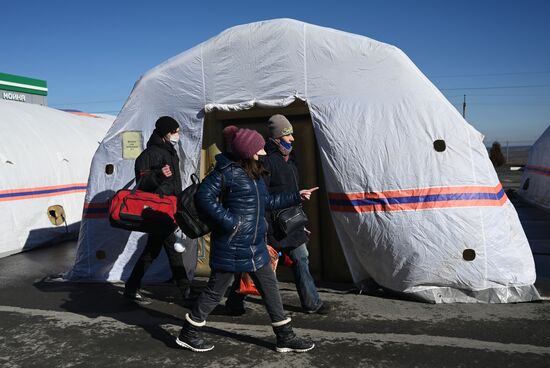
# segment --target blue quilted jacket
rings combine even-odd
[[[267,228],[264,214],[266,209],[271,210],[284,208],[297,205],[301,202],[299,192],[284,192],[270,195],[263,180],[252,180],[239,165],[222,154],[216,156],[217,163],[215,168],[203,181],[195,196],[195,201],[197,208],[211,223],[212,228],[210,256],[212,269],[233,272],[248,272],[255,271],[270,263],[270,259],[266,244],[266,234]],[[222,202],[218,201],[221,193]]]

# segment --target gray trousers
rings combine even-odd
[[[219,303],[227,290],[234,280],[234,273],[217,270],[212,270],[210,278],[206,287],[200,295],[192,309],[190,318],[198,322],[205,321],[209,315]],[[272,269],[269,263],[262,268],[254,272],[248,272],[262,297],[265,306],[272,322],[273,323],[282,321],[286,319],[275,273]]]

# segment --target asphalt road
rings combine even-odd
[[[317,346],[312,352],[301,354],[280,354],[273,350],[274,338],[267,315],[259,299],[251,299],[245,316],[233,317],[225,314],[223,308],[216,309],[208,322],[206,335],[216,346],[212,352],[200,354],[180,349],[174,342],[187,309],[179,304],[174,285],[163,284],[146,287],[146,291],[152,302],[146,305],[137,305],[126,301],[120,296],[121,285],[99,284],[76,284],[52,281],[44,277],[66,271],[73,260],[76,243],[67,243],[46,249],[41,249],[0,259],[0,367],[7,367],[254,367],[550,367],[550,302],[511,304],[456,304],[434,305],[398,299],[391,295],[359,295],[350,290],[352,285],[321,285],[321,296],[335,308],[330,316],[307,315],[300,312],[298,297],[291,284],[281,283],[284,306],[291,315],[297,333],[314,340]]]

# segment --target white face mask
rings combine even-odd
[[[179,133],[175,133],[177,134],[172,134],[169,139],[172,145],[177,145],[179,141]]]

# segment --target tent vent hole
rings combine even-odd
[[[53,205],[49,207],[48,206],[46,213],[50,221],[53,225],[58,226],[63,224],[67,225],[65,221],[66,216],[64,210],[64,208],[60,205]]]
[[[475,250],[471,249],[467,249],[463,251],[463,259],[467,261],[472,261],[475,259],[476,255]]]
[[[524,190],[528,190],[529,184],[529,178],[527,178],[524,183],[522,187],[523,189]]]
[[[108,176],[109,175],[113,174],[114,170],[114,168],[113,164],[107,164],[105,167],[105,172]]]
[[[434,149],[438,152],[442,152],[445,151],[446,147],[446,144],[444,140],[438,139],[440,140],[435,140],[433,144],[434,145]]]
[[[99,251],[96,251],[96,257],[98,260],[102,260],[106,258],[106,254],[105,251],[101,250],[97,250]]]

